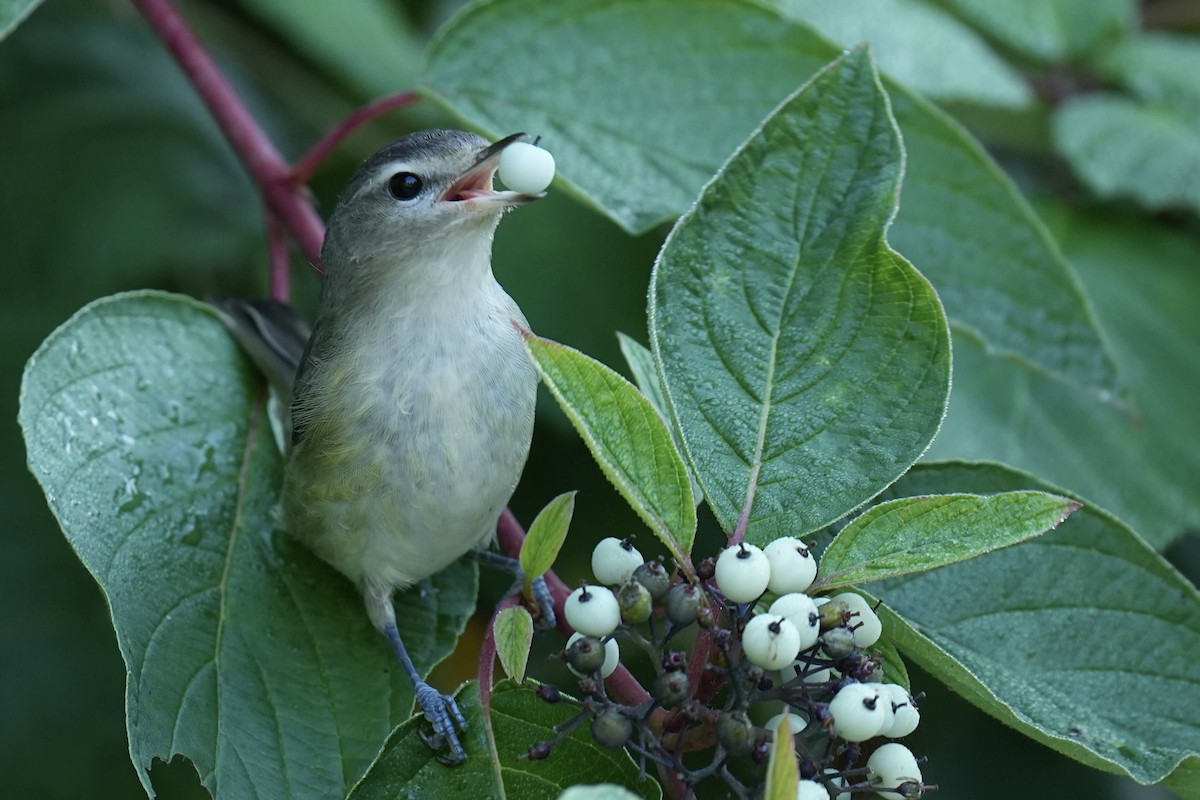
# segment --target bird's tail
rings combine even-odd
[[[310,328],[295,308],[286,302],[265,299],[251,300],[229,297],[213,297],[208,300],[249,358],[269,381],[272,390],[269,406],[271,426],[281,453],[287,453],[294,440],[291,409],[295,383],[310,335]]]
[[[310,328],[294,307],[282,301],[259,299],[255,300],[227,297],[215,297],[208,300],[217,310],[222,320],[251,360],[269,381],[283,402],[290,405],[296,377],[310,333]]]

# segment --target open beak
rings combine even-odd
[[[474,164],[454,181],[438,199],[444,202],[464,202],[473,210],[499,210],[529,203],[545,197],[545,193],[527,194],[510,191],[498,191],[493,188],[492,179],[498,167],[501,154],[506,147],[527,137],[527,133],[519,132],[506,137],[481,150]]]

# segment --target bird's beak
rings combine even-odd
[[[511,144],[527,137],[527,133],[519,132],[506,137],[481,150],[474,164],[454,181],[438,199],[444,202],[460,202],[472,210],[494,211],[529,203],[544,197],[545,193],[527,194],[510,191],[498,191],[493,188],[492,180],[498,166],[501,153]]]

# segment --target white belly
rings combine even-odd
[[[394,348],[373,346],[372,352],[395,352],[396,360],[378,359],[326,370],[327,387],[288,463],[283,498],[285,527],[358,584],[386,589],[406,587],[440,570],[493,535],[497,519],[514,491],[529,451],[537,376],[508,313],[448,336],[422,336],[426,329],[390,332]]]

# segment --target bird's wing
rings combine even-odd
[[[283,426],[285,442],[289,441],[294,446],[299,440],[301,431],[293,429],[290,412],[296,397],[304,394],[306,354],[311,335],[309,327],[296,309],[288,303],[274,300],[248,300],[239,298],[219,297],[210,300],[229,330],[251,360],[269,381],[277,396],[284,415]]]

